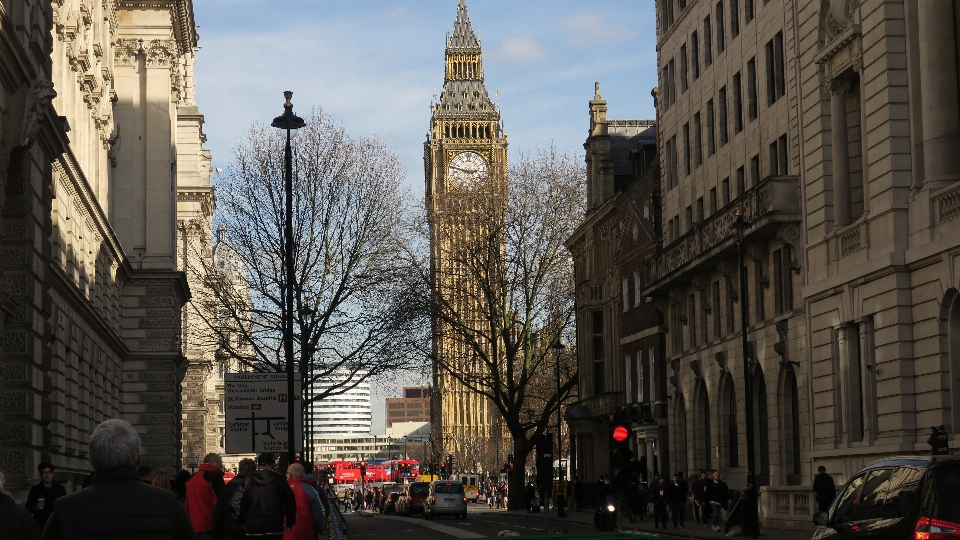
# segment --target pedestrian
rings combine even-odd
[[[720,526],[721,510],[729,509],[732,502],[729,496],[729,490],[725,482],[720,479],[720,474],[718,470],[713,470],[713,481],[708,484],[709,488],[708,492],[712,518],[712,527],[714,531],[720,531]]]
[[[691,479],[689,484],[690,492],[693,498],[693,507],[695,518],[697,525],[701,525],[701,511],[698,499],[698,494],[701,481],[702,470],[698,469]]]
[[[50,515],[53,511],[55,501],[61,497],[66,496],[66,491],[63,485],[54,480],[55,468],[51,463],[41,462],[37,468],[40,475],[41,482],[31,487],[29,491],[25,506],[32,515],[38,527],[42,531]]]
[[[694,495],[696,507],[700,509],[702,526],[709,526],[711,510],[710,505],[709,493],[711,481],[707,477],[707,473],[701,470],[697,490]]]
[[[685,505],[687,497],[687,486],[685,482],[680,481],[679,473],[673,475],[671,484],[669,488],[669,501],[674,529],[678,527],[685,528]]]
[[[374,494],[372,490],[368,488],[364,498],[366,505],[366,510],[372,510],[374,497]]]
[[[217,454],[211,453],[206,455],[198,471],[186,484],[186,492],[184,505],[190,517],[199,540],[213,540],[213,520],[214,510],[218,498],[224,485],[223,479],[222,458]]]
[[[42,536],[34,517],[28,510],[20,506],[9,496],[3,492],[4,477],[0,472],[0,527],[4,540],[40,540]]]
[[[835,497],[836,493],[836,487],[833,478],[827,473],[825,466],[819,466],[817,475],[814,480],[813,489],[816,493],[816,501],[818,504],[819,512],[827,512]]]
[[[665,530],[667,526],[667,508],[670,501],[670,495],[669,488],[663,477],[659,477],[652,491],[651,497],[654,507],[654,518],[655,528],[659,530],[661,523]]]
[[[314,540],[322,530],[325,519],[324,509],[316,490],[310,485],[305,473],[304,467],[297,462],[289,466],[287,470],[287,482],[294,494],[297,509],[296,522],[292,528],[284,536],[284,540]]]
[[[257,470],[248,476],[241,488],[236,490],[230,498],[231,514],[240,522],[248,536],[252,536],[264,540],[281,540],[284,534],[294,526],[296,521],[296,504],[294,494],[283,476],[275,471],[276,457],[271,453],[261,453],[257,460]]]
[[[145,465],[141,465],[138,469],[138,473],[140,476],[140,481],[145,484],[150,485],[152,484],[152,479],[151,474],[152,470],[150,466]]]
[[[186,483],[191,479],[192,475],[190,472],[185,469],[181,469],[177,474],[173,483],[174,485],[174,490],[177,496],[178,500],[181,504],[185,502],[186,494]]]
[[[173,487],[168,475],[165,471],[159,469],[153,476],[151,486],[158,487],[167,491],[173,491]]]
[[[44,530],[43,540],[58,540],[65,538],[76,540],[113,537],[128,540],[197,540],[189,516],[174,494],[141,483],[137,468],[140,461],[141,438],[131,424],[121,419],[109,419],[97,426],[91,435],[88,445],[88,454],[95,473],[88,488],[63,497],[58,500]]]
[[[245,540],[246,536],[244,530],[231,514],[229,502],[236,491],[242,487],[248,476],[256,470],[256,463],[253,459],[245,458],[238,463],[237,475],[222,487],[213,512],[213,529],[214,537],[218,540]]]
[[[536,491],[533,483],[529,482],[526,487],[524,493],[524,499],[527,511],[527,513],[531,513],[534,501],[536,497]]]

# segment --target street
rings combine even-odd
[[[350,527],[349,536],[351,540],[366,538],[391,538],[411,533],[416,533],[416,538],[428,540],[438,539],[494,537],[502,531],[509,530],[525,535],[542,534],[549,530],[562,532],[564,528],[571,532],[584,533],[593,532],[593,526],[576,522],[562,523],[543,519],[539,516],[512,513],[502,510],[492,510],[483,505],[470,505],[468,519],[463,520],[446,517],[439,517],[433,520],[426,520],[420,516],[406,517],[391,515],[373,514],[371,518],[365,515],[349,514],[345,515]]]

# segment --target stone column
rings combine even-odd
[[[834,223],[836,227],[841,227],[849,224],[851,220],[851,207],[848,134],[845,98],[851,82],[844,80],[834,80],[831,86],[831,118],[832,140],[832,164],[834,215]]]
[[[655,452],[654,447],[654,439],[649,437],[645,439],[645,445],[646,447],[645,454],[647,457],[647,467],[649,475],[648,478],[653,478]]]
[[[956,45],[954,31],[954,8],[952,0],[924,0],[918,4],[920,75],[922,96],[921,103],[923,126],[922,138],[925,174],[924,185],[952,183],[960,178],[960,102],[958,98]]]

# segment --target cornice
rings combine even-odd
[[[119,0],[117,9],[163,9],[170,10],[172,16],[175,36],[180,54],[191,53],[196,49],[199,37],[196,27],[192,0]]]

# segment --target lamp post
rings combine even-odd
[[[556,447],[557,467],[557,476],[559,489],[556,495],[555,507],[557,510],[557,517],[565,517],[563,510],[565,499],[563,491],[564,479],[562,467],[562,431],[560,381],[560,364],[561,354],[565,346],[562,342],[559,334],[556,339],[550,346],[555,350],[556,354],[555,371],[557,399],[557,443]]]
[[[747,274],[744,266],[745,236],[746,229],[751,225],[743,217],[739,206],[735,214],[735,219],[730,228],[735,230],[738,256],[739,288],[742,340],[741,345],[743,365],[745,408],[746,421],[744,433],[747,450],[746,487],[742,501],[742,533],[744,537],[756,539],[759,535],[759,523],[757,490],[755,472],[755,463],[752,380],[748,355],[748,345],[747,332],[748,322],[746,301],[747,287]]]
[[[295,277],[293,255],[293,229],[292,225],[293,215],[292,159],[291,138],[292,132],[305,126],[304,120],[293,113],[291,100],[293,91],[284,91],[285,101],[283,114],[273,119],[271,126],[286,131],[286,141],[284,151],[285,213],[284,228],[284,243],[283,256],[286,273],[284,292],[284,309],[285,315],[283,336],[287,377],[288,401],[288,437],[287,464],[295,463],[295,441],[294,364],[293,337],[294,327],[293,323],[294,307],[294,285]]]

